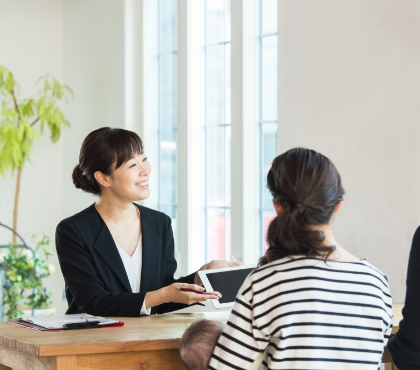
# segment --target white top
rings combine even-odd
[[[324,261],[303,257],[279,259],[256,269],[245,281],[238,294],[228,322],[215,348],[208,369],[248,369],[261,352],[265,351],[265,358],[259,369],[373,369],[379,369],[384,348],[388,340],[392,327],[392,300],[387,279],[379,270],[366,261],[354,262]]]
[[[142,267],[142,237],[140,237],[138,244],[132,256],[129,255],[116,243],[117,248],[123,263],[133,294],[140,292],[141,275]],[[150,315],[151,308],[147,309],[144,302],[143,303],[140,313],[144,315]]]
[[[265,358],[265,352],[261,352],[251,365],[247,370],[260,370],[260,366],[261,366]]]

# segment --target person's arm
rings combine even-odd
[[[403,318],[399,325],[399,330],[394,337],[390,339],[389,348],[390,352],[396,365],[401,369],[413,370],[420,369],[420,278],[420,227],[418,227],[414,235],[409,258],[406,283],[407,288],[404,307],[402,311]]]
[[[184,292],[177,289],[182,287],[192,289],[198,291],[204,291],[204,288],[194,283],[196,272],[176,280],[174,276],[177,266],[174,254],[174,241],[170,218],[166,215],[166,220],[165,231],[162,235],[165,252],[165,270],[162,288],[151,292],[147,292],[145,296],[145,304],[146,308],[156,307],[156,313],[165,313],[181,309],[189,305],[207,300],[207,299],[215,297],[212,295],[205,295],[188,292]]]
[[[166,232],[164,234],[165,240],[164,242],[166,254],[165,271],[164,283],[163,284],[164,288],[152,292],[148,292],[145,299],[147,308],[152,307],[156,307],[156,313],[165,313],[181,309],[192,304],[201,302],[213,297],[211,296],[200,295],[193,293],[180,292],[174,289],[174,287],[170,288],[170,284],[178,283],[182,283],[181,285],[177,284],[174,286],[182,287],[189,287],[184,284],[195,284],[188,288],[203,291],[201,280],[197,272],[188,275],[175,280],[174,275],[177,267],[177,263],[174,256],[174,242],[171,224],[171,219],[167,216]],[[199,270],[203,270],[236,266],[241,266],[244,262],[236,262],[221,260],[214,260],[202,266]]]
[[[92,256],[84,245],[84,241],[78,229],[69,219],[63,221],[58,225],[56,233],[56,242],[57,252],[61,269],[67,285],[71,293],[79,311],[100,316],[122,316],[133,317],[140,316],[144,302],[146,309],[168,302],[176,302],[190,304],[208,299],[209,295],[204,295],[180,291],[177,287],[185,287],[191,289],[202,290],[202,288],[194,285],[184,284],[171,284],[174,279],[168,279],[164,281],[168,286],[150,293],[146,292],[133,293],[129,292],[111,291],[105,289],[103,281],[98,277]],[[149,300],[144,300],[147,293]],[[173,266],[173,261],[169,264]]]
[[[245,281],[238,294],[231,314],[228,322],[214,350],[209,365],[209,369],[213,370],[234,369],[248,369],[259,355],[267,347],[268,339],[266,338],[253,328],[253,313],[252,300],[253,294],[251,286],[251,280],[249,276]]]

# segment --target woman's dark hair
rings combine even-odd
[[[311,257],[319,257],[326,259],[335,250],[335,246],[327,246],[323,245],[325,237],[323,231],[315,230],[310,226],[329,224],[335,207],[343,198],[345,192],[341,182],[341,177],[334,165],[327,157],[313,150],[301,148],[294,148],[276,157],[273,162],[267,176],[267,186],[272,195],[274,202],[282,206],[283,211],[278,214],[269,225],[266,239],[269,247],[266,253],[259,261],[260,266],[287,256],[300,255]]]
[[[94,177],[94,172],[99,171],[107,175],[109,175],[136,154],[142,154],[144,150],[141,138],[134,132],[118,128],[104,127],[91,132],[85,139],[82,144],[79,157],[79,164],[74,167],[72,175],[73,182],[76,188],[79,188],[86,192],[97,195],[101,195],[101,188]]]

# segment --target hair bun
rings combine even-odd
[[[83,173],[83,172],[79,164],[77,164],[74,168],[72,173],[72,177],[73,183],[74,184],[76,188],[81,189],[86,192],[96,194],[97,190],[96,186],[95,188],[96,183],[92,184]]]

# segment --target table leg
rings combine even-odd
[[[75,355],[69,356],[71,355],[67,356],[57,356],[56,359],[56,366],[55,370],[77,370],[77,356]]]
[[[52,357],[39,357],[10,348],[5,348],[0,346],[0,370],[29,370],[45,370],[54,368],[54,363],[55,359]]]
[[[385,363],[384,365],[384,369],[387,370],[399,370],[393,362],[389,362],[391,363]]]

